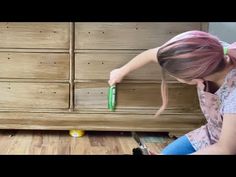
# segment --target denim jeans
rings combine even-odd
[[[196,151],[188,139],[186,135],[185,135],[183,136],[182,136],[177,139],[168,145],[162,150],[161,154],[164,155],[185,155],[190,154],[196,152]]]

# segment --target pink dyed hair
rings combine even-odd
[[[189,81],[193,79],[201,79],[207,76],[224,69],[225,65],[224,56],[224,51],[222,46],[218,38],[206,32],[200,31],[188,31],[180,34],[174,37],[161,46],[158,50],[157,54],[157,58],[159,63],[162,68],[163,77],[161,87],[162,101],[162,105],[156,114],[156,117],[160,115],[164,111],[167,106],[168,100],[168,92],[167,85],[165,81],[164,73],[166,72],[176,77],[184,80]],[[236,43],[232,43],[228,48],[228,52],[227,54],[230,58],[232,63],[236,66]]]

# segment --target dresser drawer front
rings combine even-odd
[[[168,40],[180,33],[190,30],[201,30],[201,23],[197,22],[193,23],[181,22],[167,22],[169,23],[161,22],[157,22],[147,23],[149,22],[131,23],[87,23],[79,22],[75,24],[75,48],[78,49],[147,49],[160,46]]]
[[[130,52],[99,53],[92,53],[94,52],[88,53],[77,53],[75,56],[75,78],[78,80],[86,79],[91,80],[95,79],[93,80],[99,79],[108,80],[110,75],[110,73],[113,69],[118,68],[129,62],[132,58],[139,54],[140,53],[135,53],[131,51]],[[125,77],[124,79],[131,80],[153,80],[160,81],[161,79],[161,69],[158,63],[155,64],[151,63],[133,72]],[[175,79],[169,76],[167,76],[167,80],[175,80]]]
[[[0,108],[46,108],[44,109],[51,108],[68,108],[69,100],[69,84],[57,83],[20,83],[4,82],[0,82],[0,90],[1,94],[0,101]]]
[[[32,79],[49,79],[53,80],[53,79],[57,80],[64,79],[64,80],[69,79],[69,54],[44,53],[17,53],[1,52],[0,55],[0,78],[11,78]]]
[[[157,109],[162,103],[160,88],[160,84],[130,84],[121,84],[117,85],[117,111],[128,110],[130,109],[137,110],[137,112],[142,113],[146,109]],[[75,88],[75,108],[79,110],[84,109],[106,109],[108,112],[107,105],[107,101],[108,83],[76,83]],[[188,86],[180,84],[170,84],[169,87],[169,100],[168,109],[176,110],[180,110],[184,109],[188,112],[191,110],[196,109],[197,111],[198,100],[196,91],[195,87]]]
[[[69,49],[69,23],[46,23],[32,22],[34,23],[13,22],[7,23],[1,22],[0,25],[0,48],[39,48],[43,49],[48,48]]]

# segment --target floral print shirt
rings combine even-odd
[[[222,85],[215,93],[206,92],[207,82],[197,88],[198,92],[199,101],[201,109],[207,121],[207,123],[199,128],[188,133],[186,135],[195,149],[198,150],[204,148],[217,142],[219,138],[221,131],[223,120],[223,115],[227,113],[232,113],[230,114],[236,113],[236,69],[232,69],[226,76]]]

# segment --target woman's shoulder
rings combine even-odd
[[[233,68],[233,69],[229,71],[227,75],[225,76],[223,84],[221,86],[216,93],[218,95],[221,93],[223,93],[221,92],[226,90],[230,91],[232,89],[236,88],[236,68]]]
[[[223,114],[230,113],[236,113],[236,88],[234,88],[229,94],[223,102],[222,109],[223,107],[222,112]]]
[[[233,68],[227,75],[225,79],[225,84],[231,89],[232,89],[236,88],[236,68]]]
[[[225,83],[222,86],[217,92],[217,94],[219,97],[222,104],[222,113],[236,113],[236,69],[232,69],[226,77]]]

